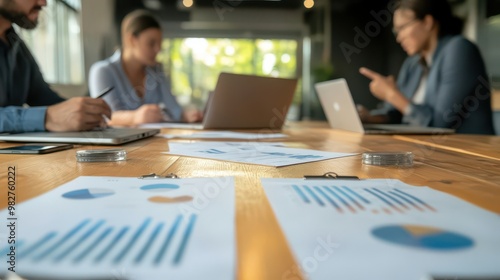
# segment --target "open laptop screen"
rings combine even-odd
[[[281,129],[285,120],[294,95],[297,83],[297,79],[288,79],[225,73],[221,73],[214,92],[210,97],[203,124],[204,129],[256,129],[260,128]]]
[[[345,130],[367,134],[450,134],[455,132],[453,129],[443,128],[412,126],[403,124],[377,124],[363,125],[359,116],[357,110],[347,83],[345,79],[338,79],[315,84],[315,86],[322,106],[329,123],[332,128]]]

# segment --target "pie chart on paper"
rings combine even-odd
[[[62,197],[69,199],[82,200],[94,199],[101,198],[109,196],[114,195],[114,191],[106,189],[103,189],[94,188],[90,189],[82,189],[68,192],[63,194]]]
[[[445,251],[467,249],[474,246],[474,241],[470,237],[454,232],[432,227],[413,225],[390,225],[374,228],[371,233],[378,239],[398,245],[437,251]]]

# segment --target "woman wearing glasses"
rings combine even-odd
[[[400,71],[397,82],[392,76],[387,77],[366,68],[361,68],[360,73],[371,79],[370,88],[373,95],[386,102],[384,108],[369,112],[362,107],[357,108],[364,123],[407,123],[412,125],[451,128],[455,129],[459,133],[482,134],[494,134],[492,117],[490,89],[483,59],[477,47],[472,43],[460,35],[463,23],[452,15],[451,8],[447,0],[398,0],[393,19],[393,30],[397,41],[408,55]]]

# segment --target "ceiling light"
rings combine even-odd
[[[191,8],[193,6],[194,2],[193,0],[183,0],[182,3],[183,1],[183,6],[187,8]]]
[[[314,6],[314,0],[305,0],[304,3],[305,8],[310,9]]]

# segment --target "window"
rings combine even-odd
[[[38,28],[31,31],[22,29],[18,29],[19,34],[24,40],[32,52],[38,62],[45,79],[49,83],[79,85],[84,83],[83,52],[80,25],[80,0],[47,0],[47,6],[40,16]]]
[[[204,104],[210,91],[214,89],[220,72],[228,72],[242,74],[248,74],[286,78],[292,78],[297,77],[297,54],[298,42],[294,40],[237,39],[207,38],[177,38],[173,39],[164,39],[163,50],[158,57],[170,78],[172,91],[182,105],[194,104],[200,107]],[[294,101],[294,105],[300,103],[300,86],[298,85]]]

